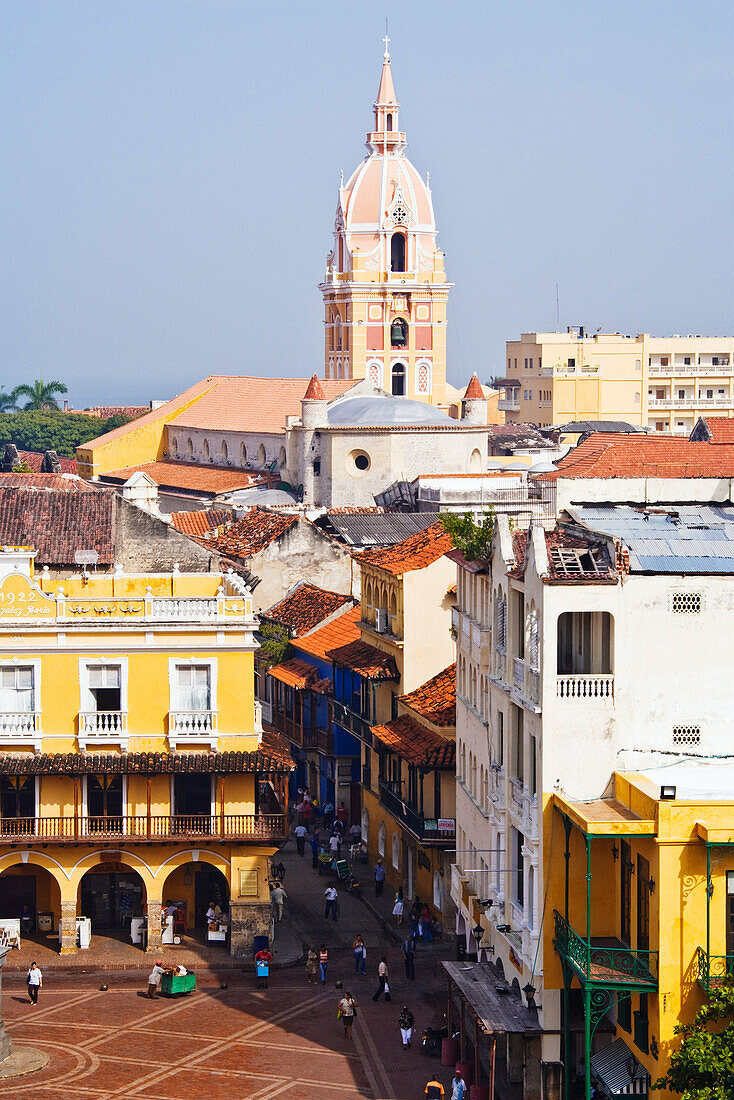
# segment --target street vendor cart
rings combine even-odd
[[[196,989],[196,979],[195,974],[188,972],[182,975],[168,972],[162,975],[161,980],[161,993],[166,996],[187,995]]]

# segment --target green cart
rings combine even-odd
[[[161,994],[168,996],[173,996],[182,994],[187,995],[196,989],[196,979],[194,973],[188,973],[184,975],[175,975],[167,973],[161,977]]]

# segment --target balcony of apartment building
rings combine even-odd
[[[730,866],[734,858],[734,842],[728,829],[710,831],[704,824],[696,823],[697,838],[706,846],[706,909],[705,942],[697,948],[694,966],[696,979],[707,996],[734,975],[734,871],[722,865],[725,859]],[[724,918],[724,927],[722,936],[721,921],[722,914]],[[716,953],[723,947],[726,954]]]
[[[318,749],[319,741],[319,730],[316,711],[316,701],[312,692],[301,688],[292,682],[284,682],[286,677],[292,679],[300,670],[293,671],[289,666],[294,662],[287,662],[283,665],[269,669],[269,673],[275,680],[272,702],[271,721],[273,728],[293,744],[305,749]],[[305,687],[307,680],[301,672],[301,681]]]
[[[695,354],[691,352],[665,356],[654,356],[650,358],[648,372],[650,376],[663,375],[670,376],[706,374],[730,374],[732,367],[730,355],[726,353],[709,353]]]
[[[404,715],[388,724],[374,727],[374,734],[379,756],[378,788],[380,804],[424,846],[439,847],[455,844],[455,743],[421,726],[409,716]]]
[[[614,704],[614,692],[613,655],[614,651],[614,623],[612,615],[607,612],[564,612],[558,617],[557,632],[557,659],[556,698],[575,702],[584,701],[596,704]]]
[[[502,411],[520,411],[521,406],[520,399],[521,382],[517,379],[503,378],[505,379],[497,379],[495,384],[500,391],[500,396],[498,402],[498,409]]]
[[[457,642],[457,647],[465,653],[469,659],[484,667],[489,667],[491,656],[491,631],[488,626],[484,626],[477,622],[466,612],[454,607],[451,612],[452,616],[452,626]]]

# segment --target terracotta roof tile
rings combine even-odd
[[[484,399],[485,395],[477,376],[474,372],[464,394],[464,400],[477,399]]]
[[[257,507],[252,507],[245,516],[231,525],[218,537],[207,541],[207,545],[221,552],[236,558],[248,558],[261,551],[279,538],[298,521],[298,516],[276,513]]]
[[[709,430],[710,436],[710,442],[714,444],[734,444],[734,418],[722,417],[711,417],[707,416],[703,419]]]
[[[361,640],[356,640],[331,650],[325,655],[336,664],[349,668],[368,679],[385,680],[399,680],[399,674],[394,660],[391,656]]]
[[[276,622],[288,627],[296,638],[313,630],[326,618],[334,614],[339,608],[348,603],[351,607],[351,597],[320,588],[308,582],[304,582],[283,600],[261,615],[261,619]]]
[[[103,491],[98,487],[94,486],[72,473],[53,474],[49,473],[33,472],[31,473],[0,473],[0,488],[7,489],[50,490],[69,493],[98,492]]]
[[[292,688],[303,689],[310,686],[319,680],[318,672],[315,667],[299,658],[293,658],[267,669],[267,674]]]
[[[40,474],[45,452],[20,450],[18,452],[20,461],[31,467],[32,471]],[[69,458],[58,455],[58,461],[61,469],[61,473],[77,473],[77,462],[75,458]]]
[[[456,723],[456,663],[454,663],[413,691],[400,697],[400,702],[436,726],[455,727]]]
[[[0,481],[0,544],[15,545],[33,545],[37,550],[36,565],[50,565],[65,566],[75,564],[75,551],[82,549],[98,551],[100,566],[107,566],[113,563],[113,536],[114,494],[90,488],[84,481],[77,484],[85,488],[69,492],[68,488],[6,487],[5,474]],[[56,475],[24,475],[35,480],[45,476],[58,480]]]
[[[373,735],[392,751],[398,754],[409,763],[425,768],[450,769],[455,768],[456,742],[444,737],[415,720],[409,715],[403,715],[385,724],[372,727]]]
[[[314,374],[311,378],[306,391],[302,398],[305,400],[325,400],[325,393],[316,374]]]
[[[360,631],[357,625],[360,619],[361,610],[358,604],[326,624],[297,639],[292,642],[293,647],[314,657],[325,659],[330,652],[360,639]]]
[[[146,775],[193,772],[223,774],[245,772],[289,772],[294,765],[286,742],[272,730],[265,730],[263,735],[260,748],[253,752],[215,752],[150,753],[140,752],[118,754],[114,753],[0,754],[0,774],[10,775],[29,774],[54,774],[75,775],[109,773],[142,774]]]
[[[684,437],[648,435],[622,435],[607,433],[595,433],[580,444],[559,462],[557,471],[539,475],[537,480],[555,480],[562,478],[703,478],[734,477],[734,445],[693,442]]]
[[[100,476],[114,483],[124,484],[135,472],[144,472],[163,489],[181,489],[212,494],[222,493],[280,480],[279,475],[268,475],[260,471],[236,469],[184,462],[156,461],[107,472]]]
[[[397,575],[428,566],[440,558],[453,547],[451,537],[444,530],[442,525],[438,522],[411,536],[402,542],[392,546],[363,550],[355,555],[358,561],[363,561]]]
[[[202,538],[205,534],[233,521],[234,512],[227,510],[211,510],[183,511],[171,514],[172,525],[179,531],[187,535]]]
[[[284,430],[287,416],[301,416],[301,400],[310,382],[306,378],[278,378],[235,376],[212,376],[206,380],[207,392],[183,411],[172,418],[171,423],[178,426],[221,431],[280,433]],[[354,380],[322,380],[319,384],[326,399],[332,400],[340,396],[355,385]]]

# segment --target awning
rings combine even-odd
[[[650,1076],[645,1068],[638,1060],[621,1037],[591,1056],[591,1070],[598,1083],[609,1097],[636,1095],[648,1096],[650,1084]]]
[[[293,659],[271,667],[267,670],[268,674],[291,688],[304,689],[310,686],[319,679],[317,668],[297,658]]]

